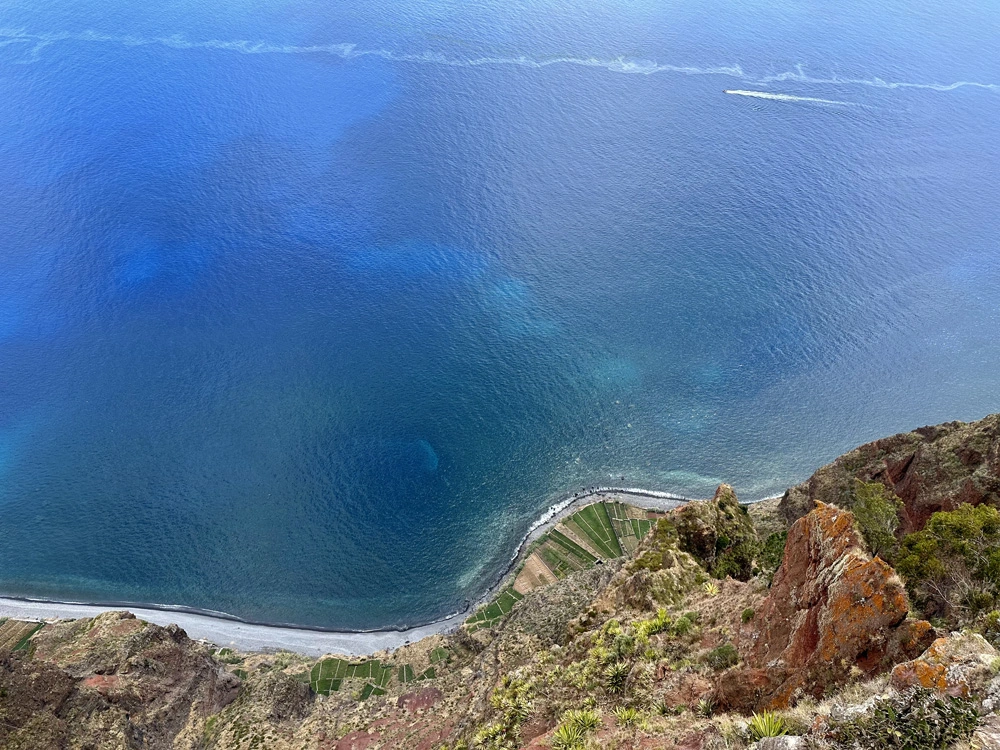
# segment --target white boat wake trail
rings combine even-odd
[[[394,62],[458,67],[513,66],[543,68],[554,65],[570,65],[598,68],[617,73],[648,75],[667,73],[686,75],[718,75],[761,86],[785,82],[814,85],[861,86],[887,90],[912,89],[947,92],[963,88],[971,88],[1000,92],[1000,84],[969,81],[937,83],[887,81],[880,78],[849,78],[835,74],[825,77],[816,77],[807,74],[801,64],[790,71],[764,76],[747,73],[738,64],[703,67],[666,64],[640,59],[557,56],[536,58],[528,56],[459,58],[435,52],[407,53],[383,49],[364,49],[348,42],[323,45],[280,45],[263,41],[210,39],[191,41],[180,35],[157,37],[100,34],[93,31],[48,33],[33,33],[22,29],[0,28],[0,48],[23,46],[27,53],[17,62],[26,63],[38,62],[46,48],[59,43],[91,43],[114,44],[128,47],[159,46],[182,50],[215,50],[249,54],[331,55],[346,60],[365,58],[378,58]],[[788,95],[775,94],[759,98],[775,98]]]
[[[847,106],[860,106],[855,103],[811,97],[798,96],[792,95],[768,92],[748,90],[727,90],[723,93],[734,95],[786,102],[799,102]]]

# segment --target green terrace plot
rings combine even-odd
[[[411,665],[407,664],[398,667],[381,663],[376,660],[353,663],[337,658],[329,658],[318,661],[308,673],[301,676],[315,693],[327,696],[341,689],[345,680],[364,680],[360,695],[362,701],[374,695],[385,695],[387,687],[394,676],[400,685],[432,679],[437,676],[434,665],[417,674]],[[431,659],[432,664],[447,660],[451,654],[445,649],[440,647],[432,652]]]
[[[600,502],[586,506],[563,521],[565,525],[582,538],[587,540],[590,544],[606,558],[615,558],[624,555],[619,542],[605,503]]]
[[[309,685],[316,694],[328,695],[332,692],[340,690],[344,680],[353,679],[365,680],[366,684],[362,691],[362,699],[374,695],[384,695],[386,687],[394,674],[395,670],[392,666],[384,665],[374,659],[355,664],[336,658],[321,660],[315,664],[309,674]]]
[[[437,647],[431,653],[429,658],[432,665],[443,661],[447,662],[451,655],[447,648]]]
[[[511,610],[516,602],[524,597],[512,588],[506,588],[492,602],[482,607],[466,621],[470,632],[474,632],[479,629],[491,627]]]
[[[631,506],[617,502],[605,503],[613,527],[620,544],[630,554],[634,552],[639,543],[648,533],[655,521],[645,517],[645,513]]]
[[[4,619],[0,621],[0,650],[23,651],[28,649],[30,639],[33,635],[44,627],[44,623],[28,622]]]
[[[556,577],[561,578],[576,570],[581,570],[589,568],[596,562],[596,558],[579,545],[557,530],[552,530],[544,541],[536,550]]]

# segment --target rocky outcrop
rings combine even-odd
[[[902,691],[913,688],[932,689],[950,696],[964,698],[981,693],[994,674],[1000,654],[984,637],[976,633],[955,633],[935,640],[925,652],[915,659],[895,666],[890,677],[893,688]]]
[[[235,699],[241,682],[213,660],[205,647],[190,640],[181,628],[174,626],[162,627],[142,621],[127,612],[109,612],[92,619],[60,623],[43,628],[33,639],[34,663],[42,670],[57,670],[73,687],[65,703],[48,701],[59,715],[68,719],[73,713],[73,707],[86,702],[92,709],[84,712],[90,721],[99,720],[109,723],[108,728],[86,727],[79,721],[67,721],[67,731],[71,737],[78,733],[88,736],[112,730],[123,737],[121,747],[171,747],[174,739],[193,717],[206,717],[219,711]]]
[[[907,533],[921,529],[933,512],[954,509],[964,503],[978,504],[984,502],[1000,506],[1000,414],[995,414],[973,423],[953,422],[887,437],[859,447],[820,469],[806,481],[786,491],[781,502],[781,512],[790,524],[810,511],[815,501],[851,508],[856,479],[882,482],[903,501],[900,532]]]
[[[927,622],[906,620],[909,607],[904,584],[884,561],[869,556],[848,511],[819,503],[813,511],[795,523],[790,530],[782,562],[769,593],[754,618],[755,630],[744,646],[744,665],[722,676],[716,687],[717,703],[740,711],[789,706],[800,695],[822,695],[829,687],[847,681],[853,668],[872,675],[920,652],[929,640],[931,629]]]
[[[739,580],[748,580],[752,575],[758,540],[754,526],[746,509],[739,503],[735,492],[731,486],[723,484],[718,487],[712,500],[690,502],[671,512],[668,517],[676,527],[681,549],[695,557],[714,575],[721,577],[728,575]]]

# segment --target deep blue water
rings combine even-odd
[[[703,497],[724,479],[746,500],[778,493],[851,446],[890,432],[1000,410],[1000,10],[992,0],[961,3],[701,0],[695,3],[419,0],[154,2],[131,0],[8,0],[0,15],[0,592],[56,598],[182,604],[260,620],[355,628],[425,621],[454,610],[483,590],[533,519],[558,496],[590,484],[624,484]],[[765,99],[723,93],[728,88],[801,98]]]

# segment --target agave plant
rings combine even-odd
[[[755,713],[751,718],[748,725],[748,733],[752,741],[756,742],[765,737],[776,737],[785,735],[787,730],[784,720],[781,716],[769,711],[765,711],[759,714]]]
[[[711,717],[714,711],[714,705],[711,700],[704,698],[697,703],[694,712],[700,717],[707,718]]]
[[[718,584],[713,581],[706,581],[703,586],[705,592],[710,596],[714,597],[720,593],[720,588]]]
[[[616,694],[624,692],[626,682],[632,666],[627,662],[621,661],[617,661],[608,666],[605,670],[605,684],[608,692]]]
[[[584,746],[585,734],[577,727],[571,724],[562,724],[555,730],[552,740],[552,746],[553,750],[581,750]]]
[[[617,722],[619,726],[627,727],[635,725],[639,719],[639,713],[637,708],[618,706],[613,709]]]
[[[601,724],[600,715],[594,710],[583,709],[581,710],[569,710],[563,716],[563,724],[570,725],[580,729],[585,734],[597,730]]]

